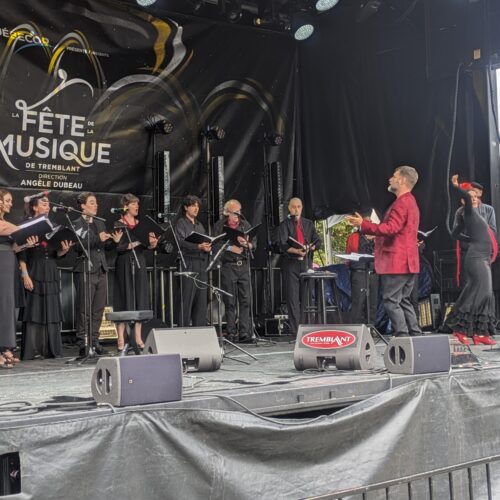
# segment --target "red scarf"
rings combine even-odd
[[[134,221],[133,223],[129,223],[127,219],[124,217],[122,217],[121,220],[127,227],[130,230],[134,229],[137,225],[138,224],[138,220],[134,219]]]

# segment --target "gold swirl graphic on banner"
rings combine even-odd
[[[81,31],[75,31],[69,33],[62,38],[55,47],[52,53],[52,57],[48,69],[48,74],[55,76],[59,69],[62,58],[69,46],[76,45],[80,47],[89,60],[95,72],[97,81],[97,87],[104,87],[106,80],[103,69],[90,44],[86,36]]]
[[[272,94],[264,89],[260,83],[254,80],[249,79],[247,82],[232,80],[224,82],[216,86],[207,96],[202,104],[203,111],[201,117],[201,123],[206,123],[211,115],[226,102],[232,100],[247,100],[255,102],[268,116],[274,128],[273,132],[284,136],[285,122],[284,116],[274,110],[274,98]]]
[[[7,72],[11,58],[15,51],[17,43],[21,40],[21,35],[27,35],[36,36],[43,40],[45,40],[41,33],[41,30],[33,23],[25,23],[13,28],[6,45],[0,57],[0,66],[2,69],[0,75],[3,80]],[[43,44],[35,44],[33,46],[42,47],[48,59],[51,58],[51,53],[50,49],[47,45]]]

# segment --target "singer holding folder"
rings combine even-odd
[[[121,197],[120,201],[122,216],[120,220],[126,227],[127,236],[122,238],[117,245],[117,257],[115,267],[115,275],[113,305],[113,311],[128,311],[147,310],[151,309],[149,297],[149,291],[145,250],[157,248],[158,239],[153,231],[144,236],[140,235],[141,224],[146,224],[138,218],[139,212],[139,197],[129,193]],[[117,323],[118,343],[117,347],[119,352],[123,351],[125,342],[124,335],[126,323]],[[144,347],[141,335],[142,322],[136,322],[134,326],[135,343],[140,350]]]
[[[61,323],[63,319],[62,308],[60,297],[60,281],[56,261],[57,257],[61,257],[67,253],[72,245],[71,241],[63,240],[56,246],[45,236],[41,236],[37,246],[23,251],[18,255],[23,286],[26,291],[26,302],[23,313],[22,359],[27,360],[38,358],[62,356]],[[28,220],[36,217],[49,215],[50,206],[49,201],[44,192],[37,195],[28,197],[26,209]]]
[[[300,274],[307,271],[312,265],[310,252],[320,247],[320,238],[316,231],[314,224],[311,220],[302,218],[303,205],[299,198],[291,198],[288,205],[289,216],[279,225],[279,237],[280,247],[283,253],[282,264],[283,288],[288,311],[288,320],[291,336],[296,337],[300,319],[301,303]],[[294,239],[298,243],[299,249],[292,245]]]
[[[105,256],[105,251],[113,248],[123,235],[123,231],[116,231],[111,234],[107,232],[104,223],[100,220],[96,219],[98,208],[97,200],[94,194],[89,191],[78,194],[77,201],[78,208],[84,213],[74,223],[74,228],[78,232],[83,243],[90,250],[89,254],[91,265],[90,271],[89,302],[92,321],[91,327],[92,344],[97,354],[106,354],[106,350],[98,342],[99,331],[106,302],[107,282],[106,278],[108,267]],[[77,317],[76,326],[76,336],[80,351],[78,356],[82,357],[87,354],[85,346],[85,332],[89,319],[85,312],[85,299],[86,295],[84,274],[86,270],[85,254],[79,245],[75,245],[78,257],[74,267],[76,292]]]
[[[185,240],[193,231],[202,235],[206,234],[205,228],[197,219],[201,204],[200,198],[193,195],[187,195],[182,202],[182,213],[175,225],[175,230],[187,267],[181,271],[196,273],[197,279],[203,282],[207,282],[208,277],[206,272],[212,247],[210,242],[192,243]],[[188,277],[181,276],[182,294],[182,305],[181,316],[179,320],[179,326],[205,326],[207,322],[207,290]]]
[[[233,296],[223,296],[226,313],[228,340],[242,342],[252,341],[252,330],[250,324],[250,281],[248,268],[249,264],[248,251],[254,249],[256,245],[255,237],[251,240],[242,236],[237,236],[236,240],[229,245],[221,258],[222,265],[221,270],[221,281],[222,289],[228,292]],[[225,226],[243,232],[250,230],[249,222],[241,219],[241,203],[233,198],[225,203],[223,212],[224,217],[217,222],[214,227],[214,235],[225,233]],[[236,325],[236,310],[239,310],[238,325],[238,333]],[[217,246],[219,248],[223,244],[222,240]]]

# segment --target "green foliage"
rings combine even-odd
[[[331,235],[331,253],[333,258],[331,263],[335,264],[343,262],[334,256],[337,253],[345,253],[347,240],[353,230],[352,226],[345,221],[343,221],[328,229]],[[314,262],[322,267],[323,263],[327,264],[326,249],[324,238],[324,232],[323,227],[326,221],[316,221],[315,223],[317,231],[321,238],[322,246],[321,250],[314,252]]]

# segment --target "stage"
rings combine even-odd
[[[500,450],[500,350],[472,346],[482,365],[464,369],[453,369],[451,373],[413,376],[389,374],[383,370],[382,356],[377,359],[377,369],[371,372],[296,372],[293,363],[293,345],[282,339],[273,345],[243,346],[257,358],[257,362],[234,350],[217,371],[184,375],[183,401],[124,408],[96,407],[91,398],[90,381],[95,365],[66,365],[67,358],[24,362],[12,370],[0,371],[0,455],[19,452],[21,464],[21,492],[11,498],[214,498],[299,498],[328,494],[336,490],[401,477],[494,454]],[[376,347],[381,354],[384,347],[380,342]],[[455,488],[460,488],[460,480],[456,477]]]

